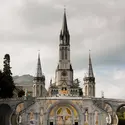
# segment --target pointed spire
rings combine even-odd
[[[89,60],[88,73],[88,77],[94,77],[93,71],[91,58],[90,51],[89,49]]]
[[[66,44],[69,44],[70,38],[70,37],[67,24],[66,12],[66,8],[64,6],[64,12],[63,21],[62,28],[60,34],[60,40],[65,41],[66,41]]]
[[[40,56],[40,52],[39,50],[38,56],[37,69],[36,75],[36,79],[40,79],[42,76],[42,72],[41,63]]]
[[[68,32],[67,22],[66,15],[66,8],[64,6],[64,15],[63,19],[62,32],[63,34]]]

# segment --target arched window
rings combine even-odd
[[[65,59],[67,59],[67,47],[65,47]]]
[[[85,94],[87,97],[87,86],[85,86]]]
[[[62,59],[64,59],[64,47],[62,47]]]

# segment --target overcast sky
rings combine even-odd
[[[13,75],[19,75],[28,74],[35,75],[36,71],[36,67],[38,50],[40,50],[41,56],[42,65],[42,69],[46,77],[46,85],[48,88],[50,79],[55,77],[55,70],[57,66],[58,60],[58,54],[59,36],[60,30],[62,26],[63,13],[64,5],[66,5],[67,17],[68,22],[68,26],[71,38],[71,60],[72,64],[75,74],[74,78],[79,78],[81,82],[81,87],[83,84],[83,79],[84,75],[87,71],[88,65],[88,53],[91,48],[91,53],[94,72],[96,79],[96,94],[99,98],[101,96],[101,92],[103,89],[105,97],[120,98],[125,98],[125,12],[125,0],[60,0],[3,0],[5,1],[0,0],[0,68],[2,69],[3,58],[6,53],[9,53],[11,57],[11,63]]]

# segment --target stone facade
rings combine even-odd
[[[73,70],[70,59],[70,37],[67,24],[66,16],[66,12],[64,12],[63,26],[60,33],[59,54],[59,62],[56,71],[55,82],[50,81],[50,86],[48,91],[46,90],[45,85],[45,77],[42,72],[40,58],[40,53],[38,56],[37,73],[34,79],[34,83],[32,87],[33,96],[26,96],[22,98],[16,98],[10,99],[0,100],[0,123],[7,125],[62,125],[117,125],[119,120],[118,119],[117,112],[121,105],[125,105],[125,100],[116,99],[98,98],[95,97],[95,79],[93,71],[91,57],[89,52],[89,61],[88,74],[84,78],[84,91],[79,85],[79,80],[77,79],[74,80],[73,74]]]

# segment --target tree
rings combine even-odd
[[[1,76],[0,81],[0,97],[3,98],[12,98],[13,94],[13,89],[14,91],[15,87],[12,76],[10,64],[10,58],[9,54],[6,54],[4,57],[4,62],[3,60],[4,65],[3,72],[0,72],[0,78]]]
[[[18,97],[23,97],[25,94],[26,93],[22,90],[21,89],[18,93]]]

